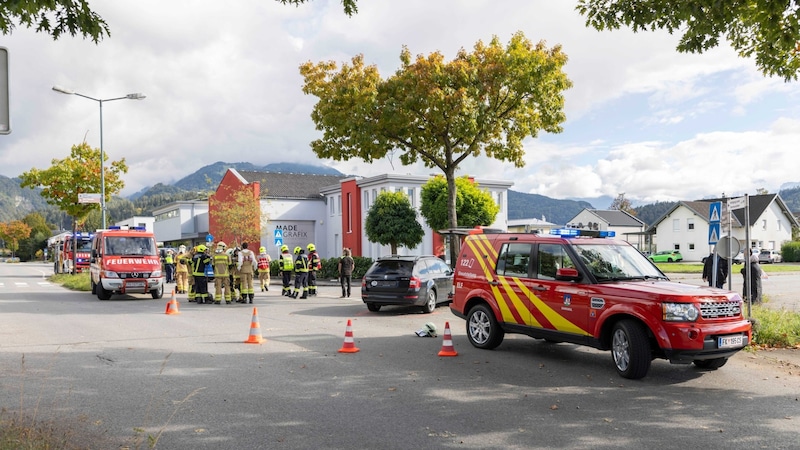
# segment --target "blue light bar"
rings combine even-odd
[[[560,229],[552,229],[550,232],[551,235],[555,235],[566,238],[579,237],[590,237],[611,238],[615,237],[615,231],[611,230],[603,230],[599,231],[595,230],[585,230],[573,228],[562,228]]]

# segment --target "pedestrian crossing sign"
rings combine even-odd
[[[283,233],[281,229],[275,229],[274,232],[274,237],[276,240],[277,243],[277,239],[282,239],[283,237]]]
[[[277,247],[279,247],[283,245],[283,240],[280,238],[275,238],[274,241],[274,245]]]
[[[712,202],[709,206],[709,222],[713,223],[716,222],[720,222],[721,218],[721,208],[722,202]]]
[[[716,244],[719,240],[720,236],[720,222],[710,223],[709,226],[708,245],[712,245]]]

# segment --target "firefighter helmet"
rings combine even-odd
[[[307,247],[308,251],[310,252],[315,251],[315,245],[313,243],[309,243]]]
[[[294,248],[294,254],[299,254],[304,250],[300,247],[298,246]]]
[[[426,331],[430,337],[436,337],[437,335],[437,329],[434,323],[430,322],[429,322],[424,325],[425,332]]]
[[[217,249],[220,249],[224,251],[227,247],[226,243],[225,243],[222,241],[220,241],[217,245]]]
[[[207,247],[205,245],[201,244],[196,247],[196,251],[199,253],[203,253],[207,251]]]
[[[266,253],[266,251],[265,247],[261,246],[263,247],[260,247],[259,252],[262,253]]]
[[[184,245],[180,245],[179,248],[179,252],[181,253],[185,253],[186,251],[186,246]]]
[[[282,253],[283,252],[288,252],[289,249],[287,245],[282,245],[280,249]]]

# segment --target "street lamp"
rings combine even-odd
[[[103,103],[105,102],[124,99],[139,100],[143,99],[147,96],[141,93],[133,93],[120,97],[105,99],[100,99],[91,97],[60,86],[53,86],[52,89],[60,93],[71,95],[75,95],[95,101],[99,103],[100,121],[100,160],[101,194],[100,202],[101,206],[102,228],[105,229],[107,224],[106,217],[105,188],[104,165],[103,132]]]

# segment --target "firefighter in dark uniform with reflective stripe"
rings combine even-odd
[[[206,252],[207,248],[205,245],[201,244],[196,247],[196,252],[192,260],[192,264],[191,268],[194,281],[194,299],[197,304],[211,303],[208,297],[206,266],[211,263],[212,259]]]
[[[307,257],[309,262],[308,283],[308,295],[313,296],[317,295],[316,274],[318,270],[321,270],[321,260],[319,256],[313,243],[309,243],[307,247],[309,252]]]
[[[291,287],[291,278],[294,271],[294,264],[292,255],[289,253],[288,245],[281,245],[281,254],[278,263],[282,279],[282,296],[292,296]]]
[[[303,248],[298,246],[294,250],[295,257],[294,262],[295,278],[294,291],[292,295],[293,298],[299,298],[304,299],[308,298],[308,294],[307,290],[308,286],[307,280],[309,269],[309,262]]]

